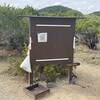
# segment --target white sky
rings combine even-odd
[[[78,10],[85,14],[86,14],[96,11],[100,11],[100,0],[0,0],[0,5],[4,5],[4,4],[8,5],[8,4],[15,7],[19,7],[22,8],[28,5],[29,5],[33,7],[38,9],[43,8],[48,6],[57,5],[65,5],[63,6]]]

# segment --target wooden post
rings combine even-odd
[[[73,66],[69,66],[68,75],[69,84],[70,83],[72,83],[72,74]]]
[[[32,85],[33,83],[33,73],[29,73],[29,84]]]

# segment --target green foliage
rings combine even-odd
[[[48,81],[54,81],[57,77],[59,74],[60,73],[57,73],[54,65],[48,65],[44,67],[44,73],[46,76]]]
[[[41,66],[40,68],[39,65],[34,65],[33,71],[34,75],[34,79],[37,80],[44,80],[48,82],[53,81],[57,80],[55,79],[57,78],[66,77],[67,76],[67,72],[66,69],[68,68],[60,65],[56,65],[48,64],[49,65],[44,65],[42,68],[43,68],[41,72]],[[40,76],[43,75],[44,77],[44,78]]]
[[[16,56],[12,57],[8,57],[10,58],[8,59],[10,63],[11,67],[10,65],[10,70],[13,70],[15,75],[25,75],[25,73],[20,67],[20,65],[23,60],[23,58],[19,56],[14,57]]]
[[[22,9],[11,7],[9,5],[7,6],[0,6],[0,45],[6,45],[8,48],[13,49],[18,49],[16,50],[21,51],[24,44],[24,42],[28,43],[28,20],[25,18],[23,18],[23,15],[38,15],[38,12],[34,9],[33,8],[28,6],[23,9]]]
[[[55,81],[55,80],[58,76],[59,78],[62,77],[67,76],[67,74],[66,67],[65,67],[61,65],[46,65],[44,68],[44,72],[43,72],[47,78],[47,81]]]
[[[77,22],[76,26],[76,30],[79,34],[79,32],[82,33],[97,33],[98,31],[98,26],[96,21],[94,20],[89,19],[85,18],[87,19],[82,19]]]
[[[10,56],[8,59],[9,62],[11,66],[10,65],[11,68],[9,69],[12,69],[16,72],[13,74],[18,75],[26,75],[26,72],[20,68],[21,63],[22,63],[25,58],[27,54],[27,48],[28,48],[26,44],[24,43],[23,49],[21,54],[18,54],[18,56]]]
[[[96,17],[92,16],[86,16],[86,18],[85,19],[81,19],[77,21],[76,28],[76,33],[79,33],[77,34],[81,36],[81,42],[82,42],[87,45],[90,49],[96,49],[97,48],[96,45],[99,41],[98,42],[98,37],[100,33],[100,22],[99,17],[97,20]]]

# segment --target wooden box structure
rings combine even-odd
[[[40,64],[48,64],[46,63],[53,64],[64,64],[73,63],[73,40],[75,32],[75,18],[67,18],[51,17],[30,17],[30,27],[31,43],[31,48],[30,55],[31,63],[42,65]]]
[[[75,24],[76,18],[72,18],[58,17],[35,17],[31,16],[29,17],[30,21],[30,30],[31,44],[30,57],[30,61],[32,69],[34,70],[34,64],[40,64],[38,65],[42,66],[46,64],[59,64],[68,65],[66,64],[72,65],[69,68],[69,80],[71,80],[72,69],[73,65],[73,43],[75,32]],[[30,72],[30,83],[32,86],[33,82],[33,70],[31,74]],[[47,89],[46,89],[47,91],[49,90]]]

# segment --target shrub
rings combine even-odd
[[[10,70],[12,70],[15,75],[24,75],[25,73],[25,71],[24,71],[19,67],[21,63],[23,60],[23,58],[19,56],[11,56],[10,58],[9,56],[9,60],[11,67],[10,65]]]
[[[20,68],[20,66],[22,62],[26,56],[27,52],[26,54],[27,50],[27,46],[24,42],[24,44],[22,52],[22,53],[16,55],[18,56],[10,56],[8,60],[9,61],[11,65],[10,68],[13,69],[14,69],[15,73],[15,75],[26,75],[26,72]]]
[[[44,68],[43,72],[47,78],[48,83],[50,81],[56,81],[54,80],[58,77],[59,78],[67,76],[66,67],[65,67],[61,65],[53,65],[49,64],[49,65],[44,66]]]
[[[76,35],[76,40],[80,43],[87,45],[89,48],[90,49],[96,50],[97,49],[96,44],[99,42],[98,37],[96,33],[80,33],[82,34],[78,33]]]

